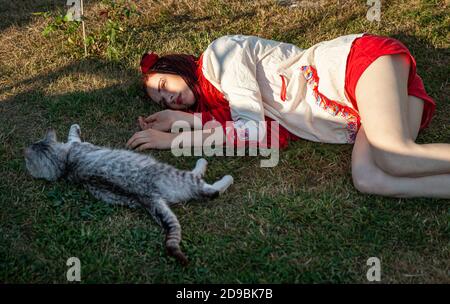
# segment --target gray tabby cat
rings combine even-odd
[[[205,172],[207,163],[205,159],[199,159],[193,171],[185,171],[179,170],[167,164],[161,163],[150,156],[126,150],[112,149],[101,147],[85,142],[81,142],[80,135],[80,127],[75,124],[70,127],[67,143],[57,142],[55,130],[49,130],[44,139],[29,146],[25,151],[26,168],[33,177],[54,181],[60,178],[65,178],[71,181],[84,184],[92,195],[98,199],[111,204],[127,205],[131,207],[140,206],[146,208],[158,224],[162,226],[167,234],[165,243],[168,254],[174,257],[183,264],[187,264],[187,260],[180,248],[181,234],[181,229],[178,219],[168,206],[195,198],[213,198],[224,192],[233,182],[233,178],[228,175],[211,185],[206,183],[202,178]]]

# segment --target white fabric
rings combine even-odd
[[[306,81],[300,68],[304,66],[312,66],[316,68],[319,78],[319,92],[343,105],[353,108],[351,102],[347,100],[344,91],[345,72],[347,59],[353,40],[363,35],[356,34],[340,37],[333,40],[319,43],[305,50],[299,48],[292,44],[270,40],[255,36],[241,35],[231,35],[223,36],[215,40],[208,46],[203,55],[203,72],[206,78],[220,91],[229,102],[233,120],[243,123],[252,120],[257,122],[264,120],[264,115],[273,118],[292,133],[302,138],[314,141],[333,143],[348,143],[347,121],[341,117],[332,115],[316,104],[311,88],[306,85]],[[282,101],[280,95],[282,84],[281,74],[286,79],[286,100]]]

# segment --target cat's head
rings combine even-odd
[[[66,164],[67,149],[64,144],[57,141],[55,130],[49,129],[43,139],[27,147],[24,152],[25,156],[26,167],[29,173],[35,178],[40,178],[52,181],[56,180],[61,177],[65,170]]]

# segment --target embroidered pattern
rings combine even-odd
[[[338,116],[344,118],[347,122],[346,128],[348,132],[347,135],[347,139],[348,143],[355,143],[356,135],[360,126],[360,117],[358,113],[353,109],[347,106],[340,104],[337,102],[329,99],[318,91],[319,78],[316,71],[314,67],[310,66],[302,66],[301,69],[309,87],[311,88],[316,101],[316,105],[323,109],[328,113],[333,116]]]

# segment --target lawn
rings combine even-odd
[[[225,34],[246,34],[292,43],[302,48],[345,34],[367,32],[395,37],[408,46],[418,63],[418,70],[428,92],[437,102],[437,112],[429,128],[423,131],[417,139],[421,142],[450,142],[449,44],[449,1],[440,0],[382,1],[381,20],[371,22],[365,17],[368,7],[365,0],[300,1],[296,7],[281,5],[276,1],[194,0],[170,1],[85,1],[86,31],[88,38],[88,57],[84,56],[80,24],[62,20],[65,0],[12,1],[0,0],[0,221],[0,282],[17,283],[66,283],[67,258],[74,256],[81,260],[81,283],[142,282],[159,283],[366,283],[367,258],[378,257],[381,261],[381,281],[385,283],[450,283],[450,204],[448,200],[426,199],[396,199],[360,194],[354,189],[351,179],[351,145],[336,145],[297,141],[281,152],[279,164],[273,168],[260,168],[261,157],[210,157],[206,180],[213,181],[226,174],[234,175],[235,183],[226,194],[210,202],[196,201],[173,208],[181,223],[183,231],[182,248],[190,260],[190,265],[184,268],[164,254],[162,231],[145,211],[107,205],[96,200],[80,187],[63,181],[52,183],[33,179],[26,173],[22,149],[43,135],[46,128],[53,126],[61,137],[65,136],[71,123],[80,123],[85,141],[122,149],[129,137],[137,130],[136,118],[160,109],[145,102],[140,88],[138,64],[141,54],[148,50],[164,53],[188,53],[198,55],[215,39]],[[157,158],[184,169],[192,169],[198,157],[174,157],[170,151],[148,151]]]

